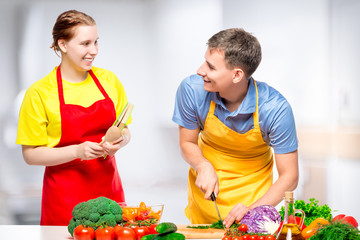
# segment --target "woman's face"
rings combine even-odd
[[[76,69],[80,71],[89,71],[95,58],[98,53],[98,33],[96,25],[90,26],[84,25],[80,25],[74,29],[74,34],[73,38],[68,41],[64,41],[64,43],[59,45],[63,53],[63,61],[70,61],[70,64]]]

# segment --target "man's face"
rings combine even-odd
[[[208,48],[205,54],[205,61],[200,67],[197,71],[197,74],[203,77],[204,81],[204,89],[209,92],[219,92],[219,93],[228,91],[232,86],[232,81],[234,74],[234,70],[227,68],[226,65],[223,51],[215,49],[210,51]]]

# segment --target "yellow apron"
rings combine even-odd
[[[271,149],[263,140],[260,129],[258,111],[258,92],[256,82],[254,81],[255,85],[257,102],[256,105],[256,110],[253,115],[254,123],[254,128],[243,134],[238,133],[229,128],[214,115],[215,104],[212,100],[205,123],[204,128],[201,132],[198,141],[198,145],[202,150],[203,156],[211,162],[217,174],[219,181],[219,194],[216,201],[222,217],[225,218],[233,207],[239,203],[249,206],[265,194],[273,182],[273,154]],[[185,210],[186,215],[192,224],[208,224],[218,221],[217,213],[213,202],[204,198],[204,193],[194,184],[198,173],[190,166],[188,182],[188,205]]]

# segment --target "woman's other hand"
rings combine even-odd
[[[122,134],[120,138],[115,141],[114,141],[111,143],[106,142],[101,145],[105,153],[105,155],[113,156],[120,148],[122,148],[129,143],[131,136],[129,129],[126,127],[122,130]]]

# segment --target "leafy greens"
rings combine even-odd
[[[315,219],[320,217],[325,219],[331,222],[332,216],[331,210],[329,206],[326,204],[322,205],[318,205],[319,201],[314,198],[310,198],[309,201],[311,201],[307,203],[306,204],[304,200],[295,200],[295,201],[294,205],[295,209],[300,209],[304,211],[305,215],[305,219],[304,224],[307,226]],[[285,210],[285,206],[282,206],[280,211],[279,212],[282,218],[282,221],[284,218]]]

